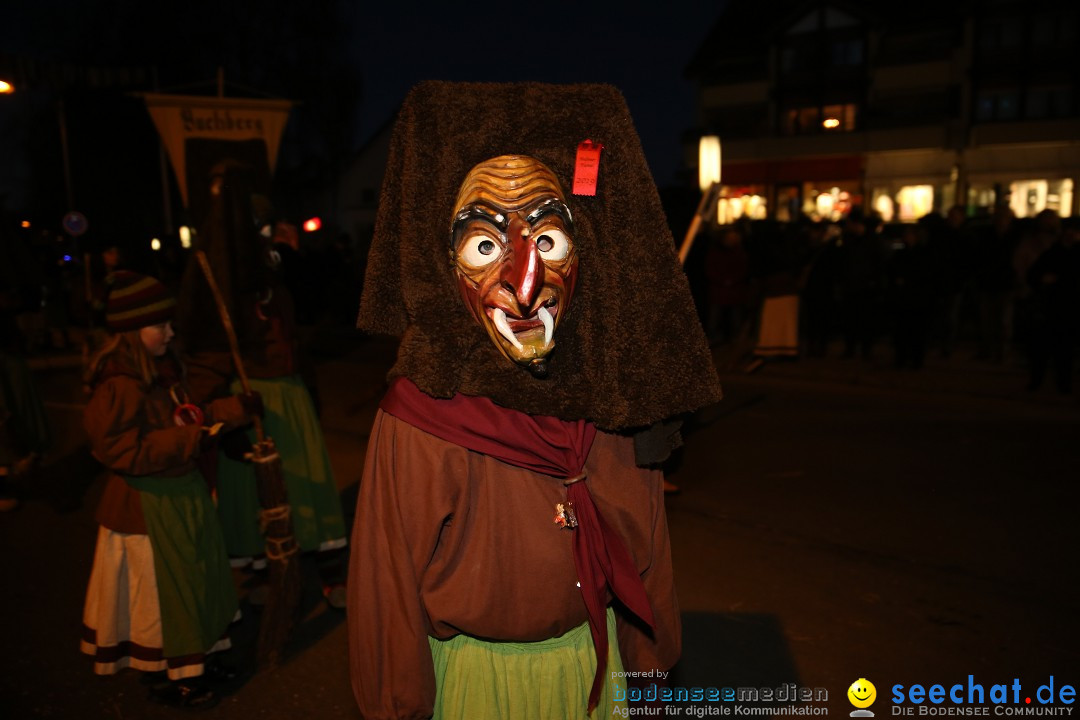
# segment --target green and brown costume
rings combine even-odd
[[[358,321],[359,328],[402,338],[389,380],[406,379],[431,400],[477,397],[534,417],[593,424],[599,430],[583,465],[594,504],[625,545],[651,606],[654,630],[646,629],[613,604],[607,672],[668,670],[681,654],[680,622],[671,569],[661,474],[656,468],[677,441],[669,419],[720,400],[720,388],[649,170],[620,92],[605,85],[480,84],[429,82],[413,88],[395,124]],[[445,439],[381,409],[372,431],[357,506],[349,579],[350,657],[354,692],[364,718],[585,718],[596,662],[572,548],[575,531],[560,528],[551,517],[568,493],[561,478],[510,464]],[[451,222],[472,211],[457,206],[463,181],[478,165],[504,159],[551,171],[544,188],[573,186],[576,149],[587,138],[603,147],[595,196],[566,196],[566,218],[579,263],[572,304],[558,306],[559,322],[542,374],[527,371],[498,340],[516,332],[483,327],[487,286],[478,278],[475,306],[463,303]],[[508,236],[520,227],[495,210],[478,209]],[[610,683],[591,717],[611,716]]]
[[[206,253],[237,336],[241,358],[252,387],[262,395],[264,428],[279,450],[296,540],[302,550],[330,550],[346,545],[345,523],[338,490],[313,400],[304,378],[307,374],[301,363],[293,297],[277,276],[267,240],[259,235],[256,223],[262,207],[253,206],[253,184],[249,170],[241,166],[223,165],[215,169],[215,193],[211,194],[208,216],[200,233],[199,248]],[[191,261],[185,272],[178,304],[177,326],[184,343],[192,395],[198,402],[241,392],[228,340],[215,303],[197,262]],[[259,522],[260,509],[253,465],[237,457],[232,459],[222,452],[212,473],[228,555],[243,562],[264,552],[264,541]],[[254,440],[253,431],[248,431],[248,449]]]
[[[205,481],[196,466],[203,429],[198,425],[179,426],[174,422],[175,396],[183,391],[169,355],[157,362],[162,374],[148,386],[132,366],[117,354],[109,359],[93,381],[93,392],[84,417],[93,455],[110,470],[96,516],[101,527],[84,612],[82,650],[95,657],[95,672],[106,675],[128,666],[148,671],[167,670],[172,679],[201,675],[206,653],[229,647],[225,632],[237,614],[238,603],[215,508]],[[206,406],[206,424],[242,425],[249,421],[237,399],[224,397]]]

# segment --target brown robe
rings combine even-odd
[[[435,682],[428,636],[444,639],[463,633],[486,640],[532,642],[556,637],[586,622],[586,612],[577,581],[571,549],[572,532],[554,524],[555,505],[566,498],[562,480],[513,466],[434,437],[380,410],[373,426],[358,501],[349,576],[350,654],[354,691],[364,718],[428,718],[434,710]],[[627,671],[668,670],[680,656],[681,627],[673,580],[661,471],[636,467],[632,439],[600,431],[585,466],[592,495],[603,516],[624,541],[640,573],[656,619],[654,637],[620,615],[617,619],[620,650]]]
[[[100,524],[116,532],[143,534],[147,532],[138,491],[128,485],[122,475],[138,476],[155,474],[178,478],[194,469],[203,431],[198,425],[177,426],[172,418],[175,405],[167,388],[157,384],[146,385],[132,367],[114,359],[95,387],[84,415],[84,423],[93,456],[110,470],[105,489],[97,510],[96,519]],[[236,397],[218,399],[204,407],[207,426],[221,421],[227,428],[245,424],[250,420]]]

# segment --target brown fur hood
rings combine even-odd
[[[404,103],[394,129],[358,321],[360,329],[401,336],[400,350],[389,377],[406,376],[430,396],[449,397],[456,392],[487,397],[508,408],[570,420],[586,419],[609,431],[643,427],[720,400],[720,387],[645,157],[622,94],[607,85],[483,84],[425,82],[413,89]],[[502,357],[460,300],[448,254],[451,217],[456,193],[468,170],[481,161],[503,154],[532,155],[558,175],[575,220],[574,240],[580,255],[578,283],[569,311],[556,332],[549,377],[540,379]],[[571,195],[576,148],[586,138],[603,144],[596,197]]]

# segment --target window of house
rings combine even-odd
[[[831,105],[823,107],[823,112],[822,129],[827,132],[850,132],[856,129],[855,119],[856,113],[856,106],[853,104],[845,104],[841,105]]]
[[[853,39],[849,40],[834,42],[831,46],[831,58],[833,66],[857,66],[862,64],[863,60],[863,43],[862,39]]]
[[[1032,44],[1036,47],[1040,47],[1051,46],[1055,44],[1057,32],[1055,32],[1056,18],[1048,15],[1042,15],[1033,19],[1031,26],[1031,36]]]
[[[1019,118],[1019,91],[1013,87],[1008,89],[997,89],[980,91],[976,99],[975,118],[977,122],[983,122],[1013,120]]]
[[[1072,112],[1072,88],[1068,86],[1043,86],[1028,88],[1024,116],[1031,119],[1062,117],[1070,116]]]
[[[1017,20],[1004,20],[988,21],[981,26],[978,32],[979,47],[984,51],[996,51],[1017,49],[1022,43],[1023,38],[1022,23]]]
[[[785,135],[796,135],[815,134],[825,132],[850,132],[856,130],[856,104],[838,104],[821,107],[806,107],[789,109],[785,112],[783,130]]]
[[[1012,120],[1017,118],[1019,114],[1019,108],[1018,95],[1015,91],[998,94],[996,119],[1001,120]]]

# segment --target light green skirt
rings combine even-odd
[[[534,643],[487,642],[462,634],[447,640],[429,639],[433,659],[437,690],[433,720],[565,720],[610,718],[616,708],[626,708],[626,700],[614,702],[612,674],[623,670],[618,647],[614,614],[610,607],[607,612],[609,648],[606,676],[597,707],[591,715],[586,715],[588,699],[596,669],[595,653],[588,623],[583,624],[558,637]]]
[[[274,441],[280,455],[295,536],[300,547],[304,551],[335,548],[345,545],[345,523],[338,489],[333,474],[326,446],[310,395],[298,375],[271,379],[251,379],[251,387],[261,394],[264,406],[264,430]],[[229,555],[235,557],[255,556],[264,553],[264,540],[258,524],[259,504],[253,466],[250,462],[236,462],[219,453],[218,474],[218,509]],[[239,384],[235,382],[232,391],[241,392]],[[254,432],[249,430],[248,436],[254,443]]]

